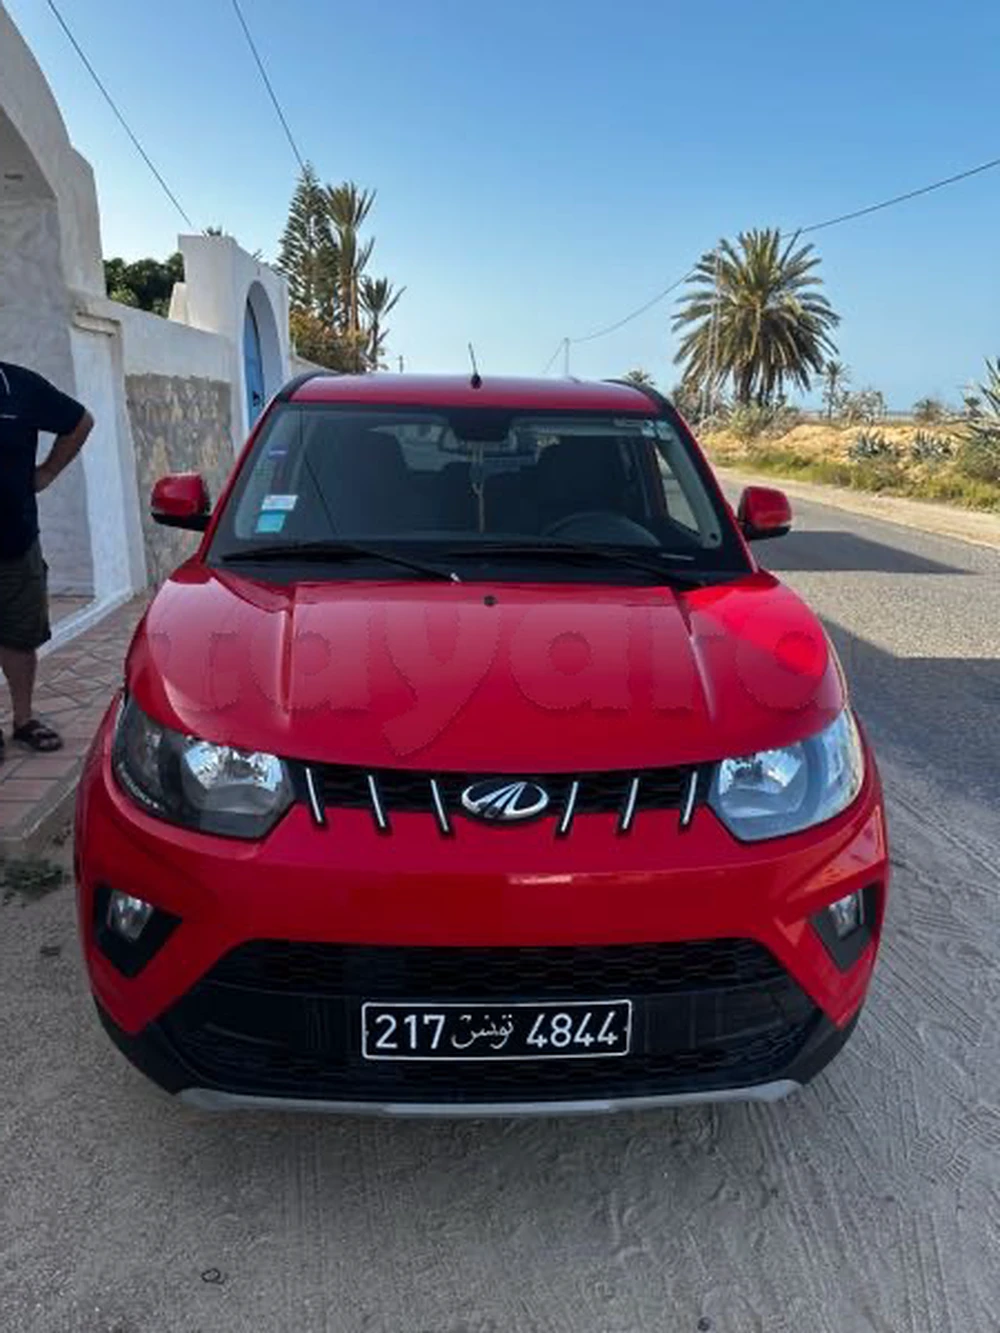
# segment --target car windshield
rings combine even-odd
[[[491,409],[391,409],[321,404],[280,404],[271,415],[244,464],[217,528],[210,560],[251,560],[257,549],[272,562],[286,545],[294,563],[295,547],[310,543],[309,577],[317,577],[316,544],[355,544],[362,555],[385,550],[433,560],[436,555],[464,574],[469,562],[538,567],[549,578],[560,547],[574,547],[574,559],[632,552],[697,572],[743,572],[749,567],[731,521],[710,484],[704,465],[670,418],[657,416],[518,414]],[[338,568],[337,578],[358,574],[352,569]]]

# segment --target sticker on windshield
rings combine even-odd
[[[298,495],[276,494],[270,494],[265,496],[261,506],[262,512],[276,511],[285,513],[293,511],[296,506]]]
[[[256,534],[274,534],[282,532],[288,513],[276,510],[262,512],[258,517],[255,529]]]

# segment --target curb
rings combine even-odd
[[[82,758],[71,772],[54,784],[52,790],[43,801],[38,802],[28,818],[17,828],[0,833],[0,861],[6,859],[15,860],[38,854],[71,818],[76,790],[83,764]]]
[[[754,484],[778,486],[791,497],[941,537],[962,541],[989,549],[1000,550],[1000,515],[984,511],[967,510],[931,502],[850,490],[842,487],[797,481],[770,473],[762,474],[713,464],[713,469],[721,481],[735,485]]]

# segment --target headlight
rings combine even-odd
[[[205,832],[247,839],[262,838],[285,812],[292,801],[292,786],[285,763],[274,755],[211,743],[167,729],[149,719],[130,699],[120,712],[113,747],[113,769],[120,786],[146,811],[161,818]]]
[[[858,729],[849,709],[845,709],[829,727],[811,738],[780,749],[764,751],[742,758],[724,760],[716,771],[709,798],[710,805],[733,834],[743,841],[754,841],[796,833],[837,816],[857,798],[864,778],[864,755]]]

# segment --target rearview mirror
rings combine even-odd
[[[777,489],[759,486],[745,487],[740,499],[737,517],[743,534],[748,541],[764,540],[786,535],[790,530],[792,522],[791,507],[785,494]]]
[[[207,528],[210,516],[211,502],[204,480],[199,473],[176,473],[161,478],[154,484],[151,500],[151,514],[154,521],[161,525],[202,532]]]

